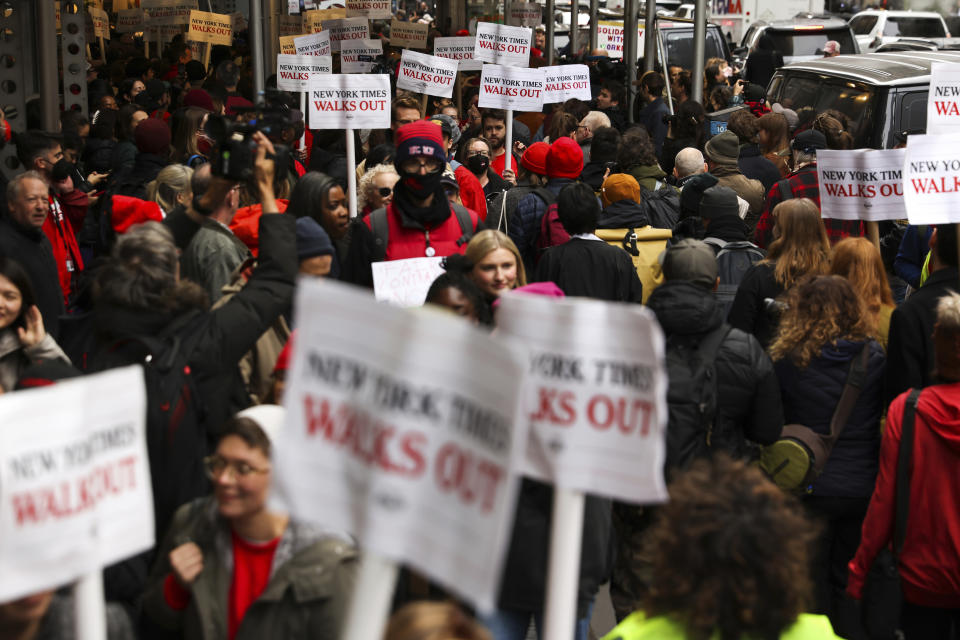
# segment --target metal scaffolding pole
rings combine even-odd
[[[59,127],[59,113],[60,109],[58,83],[59,78],[58,67],[58,54],[56,20],[54,0],[38,0],[36,7],[37,11],[37,43],[39,67],[39,85],[42,125],[46,131],[57,131]]]
[[[589,43],[590,55],[597,48],[598,34],[596,25],[597,23],[599,11],[599,0],[590,0],[590,22]]]
[[[646,36],[644,43],[644,71],[654,70],[655,66],[657,51],[656,7],[655,2],[649,1],[646,4],[644,32]]]
[[[250,10],[249,33],[253,64],[254,102],[262,105],[264,98],[264,86],[265,82],[264,67],[264,49],[262,0],[250,0]]]
[[[694,19],[694,59],[691,96],[692,100],[703,103],[704,68],[707,0],[696,0]]]
[[[579,9],[579,0],[573,0],[571,4],[570,15],[570,22],[569,41],[568,45],[570,58],[574,57],[579,52],[579,23],[578,19]]]
[[[281,13],[281,9],[279,0],[267,0],[268,4],[268,10],[266,16],[266,26],[265,30],[267,46],[265,48],[265,54],[268,62],[265,67],[272,73],[276,71],[276,57],[279,52],[279,22],[278,18]]]
[[[546,48],[547,46],[546,58],[549,65],[555,65],[555,46],[554,42],[555,26],[555,5],[554,0],[546,0],[544,22],[546,29]]]
[[[630,123],[634,123],[634,106],[636,99],[636,88],[635,83],[637,76],[638,40],[637,36],[638,18],[638,0],[626,0],[624,10],[624,59],[627,72],[626,88],[627,92],[627,116]],[[651,36],[647,34],[647,41]]]

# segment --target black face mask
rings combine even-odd
[[[442,170],[422,175],[418,173],[414,174],[407,174],[402,177],[402,182],[405,189],[412,196],[419,199],[425,199],[431,194],[435,193],[440,186],[440,182],[443,174]]]
[[[468,168],[473,174],[478,176],[484,174],[487,170],[490,163],[490,159],[483,155],[474,155],[467,158],[466,164]]]

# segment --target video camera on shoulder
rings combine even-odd
[[[254,167],[258,146],[252,137],[257,131],[263,132],[274,145],[275,152],[273,156],[277,181],[284,180],[291,165],[291,150],[285,140],[293,138],[284,137],[284,132],[296,129],[298,123],[294,119],[280,92],[268,89],[266,106],[236,107],[236,120],[217,115],[210,115],[204,127],[208,136],[214,141],[214,148],[211,154],[211,175],[239,182],[248,182],[254,178]]]

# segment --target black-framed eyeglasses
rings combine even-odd
[[[385,198],[393,194],[393,187],[381,187],[377,189],[380,197]]]

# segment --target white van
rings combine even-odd
[[[933,12],[867,10],[856,14],[850,19],[849,23],[858,42],[861,52],[872,52],[882,44],[893,42],[901,38],[951,38],[943,17],[939,13]]]

